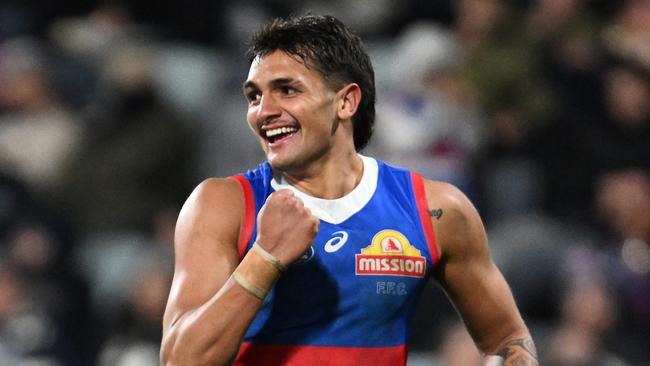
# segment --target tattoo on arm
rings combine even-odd
[[[528,338],[520,339],[513,340],[505,344],[496,354],[504,359],[504,365],[523,366],[538,366],[538,359],[536,349],[532,339]]]
[[[439,220],[442,216],[443,214],[443,210],[440,208],[436,208],[438,209],[429,209],[428,211],[430,216],[433,217],[434,217]]]

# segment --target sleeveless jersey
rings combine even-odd
[[[358,186],[342,199],[324,200],[309,196],[273,176],[268,162],[244,174],[231,177],[240,183],[245,197],[245,217],[240,236],[239,251],[242,258],[256,240],[256,216],[270,193],[283,188],[291,189],[320,220],[319,230],[309,250],[283,274],[265,300],[262,308],[249,327],[234,364],[239,365],[406,365],[409,321],[423,287],[439,257],[425,196],[422,178],[416,174],[361,155],[364,165],[364,173]]]

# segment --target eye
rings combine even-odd
[[[245,94],[246,98],[249,103],[253,103],[258,102],[261,97],[261,92],[257,91],[250,91]]]
[[[280,88],[283,94],[288,95],[293,95],[297,93],[298,92],[297,89],[294,88],[290,86],[284,86]]]

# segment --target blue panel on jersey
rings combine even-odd
[[[275,286],[246,334],[246,341],[261,343],[353,347],[385,347],[407,343],[409,319],[432,267],[431,257],[418,215],[409,172],[378,161],[379,172],[377,188],[372,198],[361,210],[345,221],[336,225],[323,221],[312,246],[313,254],[305,261],[292,265]],[[258,212],[266,198],[273,191],[269,183],[272,176],[270,166],[266,163],[245,174],[253,187]],[[250,243],[255,241],[255,231]]]

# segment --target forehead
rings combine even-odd
[[[316,69],[307,67],[301,58],[297,56],[288,54],[282,51],[275,51],[266,55],[256,57],[252,62],[250,67],[246,84],[250,82],[260,86],[275,80],[282,79],[287,79],[311,83],[323,84],[324,82],[322,75]]]

